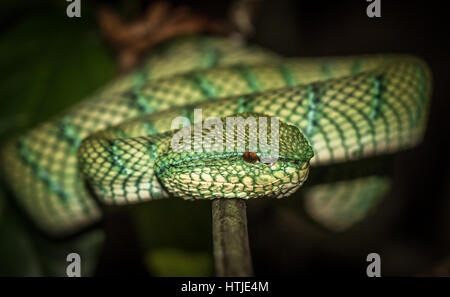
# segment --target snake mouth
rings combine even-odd
[[[235,182],[226,181],[193,179],[190,174],[176,174],[165,178],[164,183],[167,189],[172,195],[188,200],[226,198],[235,198],[246,199],[264,197],[269,197],[282,198],[290,195],[303,185],[307,178],[310,170],[309,164],[305,164],[296,171],[291,171],[283,177],[275,178],[267,182],[259,183],[255,183],[255,179],[248,176],[244,176]]]

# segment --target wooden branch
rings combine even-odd
[[[249,246],[247,226],[246,207],[245,201],[241,199],[229,199],[224,198],[213,200],[212,204],[213,234],[213,242],[215,266],[217,276],[229,276],[236,277],[253,276],[253,271],[251,261],[251,256]]]
[[[192,12],[188,7],[180,7],[172,8],[168,2],[156,2],[149,6],[144,15],[144,16],[131,22],[126,22],[115,12],[107,6],[100,5],[98,11],[98,18],[101,31],[106,40],[115,48],[118,53],[120,69],[124,72],[130,70],[137,64],[142,54],[163,41],[179,35],[196,33],[201,32],[208,32],[218,34],[225,34],[230,32],[230,26],[224,22],[216,21]]]

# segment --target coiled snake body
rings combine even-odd
[[[407,55],[383,55],[325,58],[284,58],[254,46],[247,47],[227,39],[195,36],[177,39],[152,52],[145,64],[134,72],[119,79],[51,121],[44,123],[6,144],[2,151],[3,169],[7,180],[21,205],[41,229],[56,235],[69,233],[97,221],[101,216],[101,211],[85,185],[87,179],[98,199],[107,204],[125,204],[166,197],[170,194],[188,199],[247,198],[266,196],[282,197],[291,194],[304,182],[310,166],[344,162],[399,151],[413,146],[421,141],[426,126],[427,108],[431,87],[429,70],[421,60]],[[194,120],[194,109],[201,109],[203,118],[247,115],[277,117],[280,121],[280,156],[277,162],[269,165],[261,162],[246,162],[241,153],[207,152],[175,153],[170,146],[172,120],[179,115]]]

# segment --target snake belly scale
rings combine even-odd
[[[413,146],[420,142],[425,131],[431,87],[431,75],[425,63],[418,58],[407,55],[382,55],[312,58],[284,58],[256,46],[245,46],[224,38],[192,36],[176,39],[152,52],[140,68],[120,78],[57,117],[8,142],[2,149],[2,165],[5,177],[20,204],[42,230],[55,235],[68,234],[101,219],[101,210],[86,188],[85,181],[89,182],[99,200],[106,204],[125,204],[167,197],[171,195],[189,199],[239,198],[246,199],[264,196],[285,197],[297,190],[307,177],[309,166],[338,163],[399,151]],[[214,117],[221,118],[233,116],[277,117],[280,121],[280,159],[272,166],[258,162],[247,163],[240,154],[174,153],[170,147],[170,139],[175,131],[171,129],[172,120],[179,115],[194,119],[194,109],[202,109],[203,118]]]

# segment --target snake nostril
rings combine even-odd
[[[248,150],[247,150],[243,153],[243,157],[244,161],[248,162],[249,163],[254,163],[260,160],[256,153]]]

